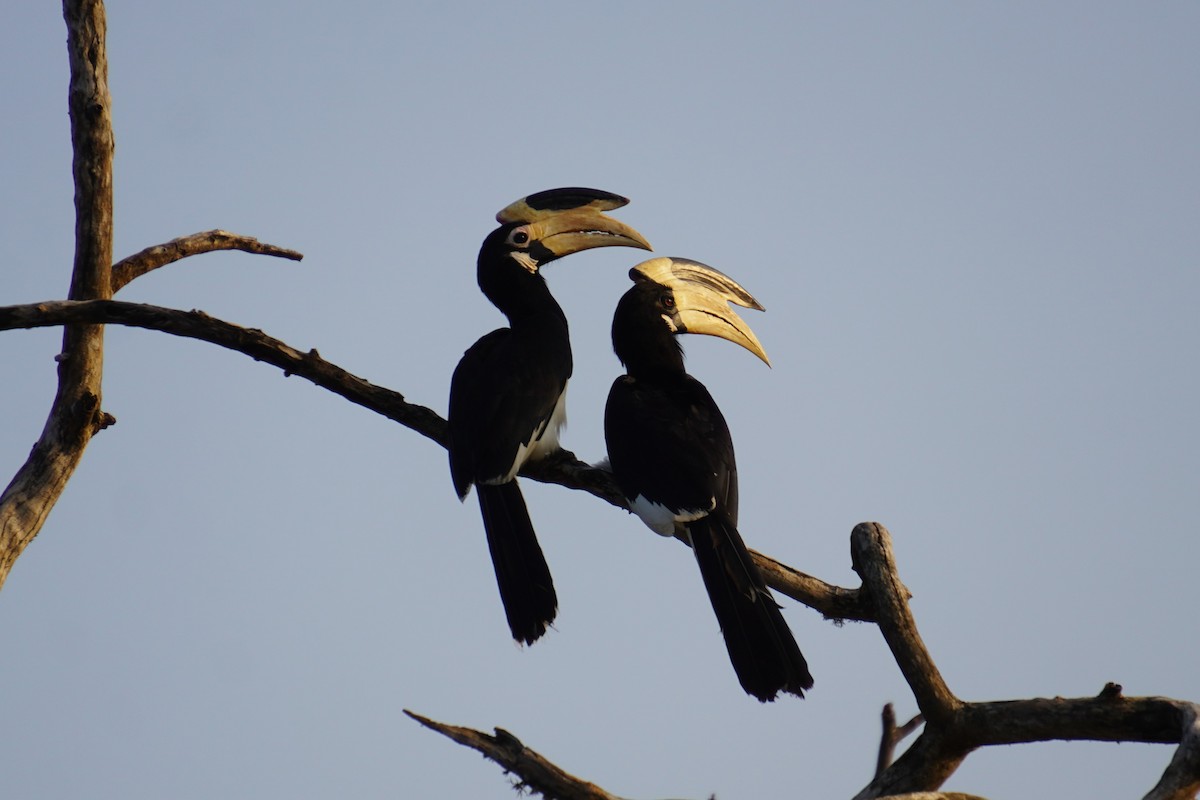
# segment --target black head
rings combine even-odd
[[[649,279],[631,270],[630,277],[636,282],[619,300],[614,315],[612,327],[613,352],[632,375],[643,374],[652,370],[663,370],[680,373],[684,371],[683,349],[675,334],[683,332],[679,309],[673,289]]]
[[[478,259],[478,282],[485,294],[503,309],[501,297],[522,291],[522,287],[541,284],[539,268],[561,257],[592,248],[611,246],[628,246],[649,250],[651,245],[637,231],[602,212],[625,204],[625,199],[610,193],[584,189],[561,189],[538,193],[514,202],[496,215],[501,225],[484,240]]]
[[[730,303],[761,310],[761,305],[737,283],[716,269],[689,259],[663,257],[649,260],[631,268],[629,275],[634,284],[619,301],[613,324],[614,348],[622,362],[631,367],[631,361],[655,360],[674,361],[671,352],[681,352],[675,337],[680,334],[691,333],[717,336],[744,347],[769,365],[766,354],[754,333],[730,307]]]

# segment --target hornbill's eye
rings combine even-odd
[[[675,301],[673,295],[669,293],[662,295],[661,302],[664,308],[668,310],[673,310],[675,307]]]
[[[510,235],[509,239],[510,243],[519,246],[523,246],[529,242],[529,235],[527,231],[523,229],[515,229]]]

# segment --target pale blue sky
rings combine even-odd
[[[736,277],[769,311],[748,316],[775,368],[720,340],[688,340],[689,366],[725,409],[739,453],[743,534],[751,545],[832,582],[852,587],[847,534],[862,519],[888,525],[922,633],[951,687],[966,700],[1092,695],[1111,679],[1129,692],[1200,700],[1195,611],[1200,450],[1197,299],[1200,294],[1200,7],[1186,3],[655,4],[112,3],[109,8],[110,80],[116,136],[116,255],[217,226],[305,252],[300,264],[228,253],[195,258],[135,281],[121,299],[196,309],[270,333],[444,413],[450,373],[465,347],[503,320],[474,287],[474,255],[498,208],[528,192],[564,185],[592,185],[633,199],[619,214],[666,254],[700,259]],[[791,600],[784,610],[817,679],[810,698],[760,705],[739,690],[689,552],[589,496],[526,482],[526,494],[560,593],[557,630],[524,651],[509,640],[474,502],[457,503],[441,450],[407,430],[237,354],[152,332],[109,329],[104,405],[120,422],[95,440],[59,505],[0,593],[5,691],[0,769],[11,798],[413,797],[512,798],[500,769],[407,720],[401,708],[488,730],[498,724],[575,773],[629,797],[849,797],[870,779],[883,703],[914,713],[911,696],[873,625],[834,626]],[[73,248],[64,26],[57,3],[16,3],[1,26],[0,305],[63,297]],[[1136,797],[1151,787],[1172,754],[1165,746],[1054,743],[976,753],[946,787],[996,797]],[[571,321],[576,363],[564,444],[589,460],[600,458],[603,398],[619,367],[608,344],[609,319],[638,253],[614,248],[572,256],[546,273]],[[58,331],[0,332],[0,474],[6,482],[38,435],[52,396]]]

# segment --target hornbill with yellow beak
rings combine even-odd
[[[511,632],[515,640],[529,645],[542,635],[556,615],[557,600],[551,576],[515,477],[525,462],[558,450],[558,433],[565,420],[565,390],[573,368],[566,316],[549,291],[539,268],[563,256],[601,246],[651,247],[636,230],[602,213],[628,204],[627,198],[595,189],[571,188],[542,191],[512,203],[496,215],[500,226],[485,238],[477,259],[477,283],[484,294],[508,319],[509,327],[491,331],[466,351],[453,374],[449,402],[449,461],[452,480],[461,500],[475,485],[498,586]]]
[[[655,258],[633,267],[629,274],[635,285],[618,302],[612,329],[613,348],[628,372],[614,381],[605,410],[605,433],[611,470],[629,506],[653,531],[666,536],[678,535],[691,545],[741,687],[761,701],[773,700],[780,691],[800,696],[814,684],[804,657],[737,529],[738,491],[734,450],[726,421],[705,386],[686,372],[678,334],[691,333],[720,336],[749,350],[769,365],[766,354],[754,333],[727,303],[763,310],[756,300],[732,279],[704,264],[680,258]]]

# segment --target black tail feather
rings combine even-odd
[[[476,489],[498,586],[508,623],[514,639],[530,645],[543,635],[557,613],[557,598],[550,573],[516,480],[497,485],[477,485]]]
[[[801,697],[814,685],[806,661],[780,611],[736,528],[723,512],[717,512],[688,524],[693,549],[711,602],[725,640],[731,662],[744,690],[761,701],[772,701],[781,690]]]

